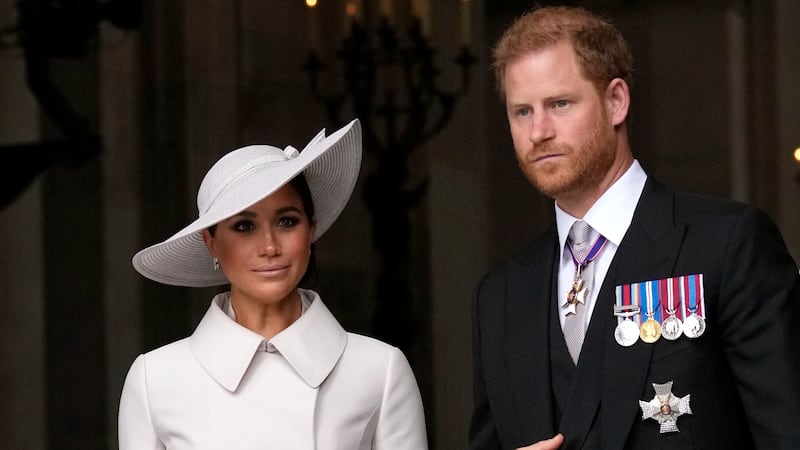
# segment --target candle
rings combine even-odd
[[[430,6],[428,0],[412,0],[412,11],[414,16],[419,20],[420,24],[421,31],[423,35],[428,35],[430,31]]]
[[[354,23],[358,23],[362,21],[362,13],[361,0],[347,0],[345,7],[344,26],[343,28],[345,36],[349,36],[351,32],[352,26]]]
[[[362,11],[361,0],[347,0],[345,8],[345,11],[347,19],[350,22],[356,21],[357,22],[362,19]]]
[[[380,11],[381,17],[386,19],[391,24],[393,17],[393,4],[392,0],[380,0]]]
[[[310,45],[312,50],[316,49],[318,43],[319,35],[318,13],[317,12],[318,0],[305,0],[306,5],[309,11],[308,22],[308,36]]]
[[[460,0],[461,29],[461,41],[464,46],[469,46],[471,39],[471,17],[470,0]]]

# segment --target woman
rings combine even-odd
[[[119,417],[120,449],[423,449],[427,447],[422,406],[417,384],[405,357],[398,349],[367,337],[344,332],[314,291],[297,288],[310,263],[312,243],[326,231],[346,205],[357,179],[361,160],[360,125],[356,120],[327,138],[322,131],[299,154],[293,147],[249,146],[228,153],[209,170],[198,192],[199,219],[165,241],[138,252],[133,259],[134,268],[146,277],[169,285],[204,286],[230,284],[230,291],[217,295],[193,335],[137,357],[130,369],[122,393]]]

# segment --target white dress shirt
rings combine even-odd
[[[576,218],[565,212],[556,203],[555,212],[561,254],[558,279],[557,307],[561,313],[559,317],[563,329],[566,312],[561,306],[566,298],[572,286],[576,268],[566,244],[568,233],[575,221],[583,219],[593,230],[589,241],[593,243],[599,233],[608,240],[599,256],[591,263],[594,267],[594,286],[582,306],[588,308],[583,329],[587,328],[596,302],[597,296],[618,247],[629,227],[637,204],[644,188],[647,176],[637,160],[632,164],[628,169],[591,207],[582,218]]]

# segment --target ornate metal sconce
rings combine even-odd
[[[376,288],[377,307],[373,323],[373,332],[381,338],[405,350],[411,347],[419,326],[411,311],[413,292],[411,251],[412,229],[410,214],[424,196],[427,186],[426,176],[418,185],[409,187],[410,175],[409,160],[413,153],[445,127],[452,117],[457,99],[465,94],[469,86],[469,70],[476,60],[465,45],[454,61],[460,72],[460,85],[454,90],[443,89],[437,82],[439,71],[434,62],[435,51],[423,32],[419,17],[411,17],[406,36],[401,36],[384,15],[372,31],[357,21],[353,22],[337,56],[342,68],[340,89],[335,92],[322,92],[320,78],[326,67],[315,52],[311,52],[303,69],[308,72],[311,90],[316,100],[323,105],[330,121],[337,125],[344,124],[341,116],[347,104],[362,123],[365,150],[376,162],[375,169],[367,175],[364,187],[364,198],[371,217],[373,245],[380,257],[381,265]]]
[[[0,147],[6,167],[14,167],[0,186],[0,210],[11,203],[39,174],[56,165],[78,166],[101,152],[101,138],[91,131],[87,120],[76,111],[53,81],[50,72],[51,59],[80,59],[86,56],[90,48],[98,39],[98,29],[100,22],[106,20],[118,28],[129,29],[137,27],[141,19],[141,0],[114,0],[103,2],[96,0],[77,0],[65,2],[54,0],[19,0],[17,4],[19,15],[17,27],[3,30],[0,36],[4,45],[13,34],[18,40],[8,45],[17,45],[22,49],[25,63],[27,85],[42,109],[64,137],[41,142],[25,143]]]

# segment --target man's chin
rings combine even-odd
[[[572,184],[562,179],[553,179],[553,177],[548,177],[538,176],[534,178],[529,176],[528,178],[535,188],[548,197],[555,199],[570,191]]]
[[[529,164],[523,167],[525,176],[534,187],[541,192],[549,197],[553,197],[567,187],[569,181],[563,172],[563,169],[556,164]]]

